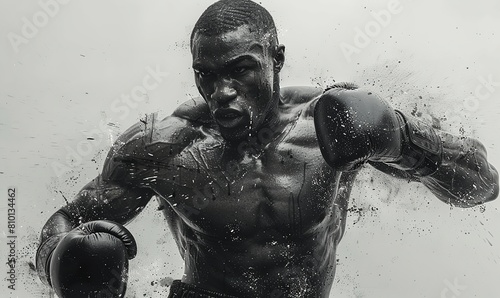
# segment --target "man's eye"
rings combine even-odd
[[[200,75],[198,76],[206,77],[212,75],[212,72],[208,71],[200,70],[195,70],[196,74]]]
[[[234,69],[234,73],[243,73],[248,69],[245,67],[237,67]]]

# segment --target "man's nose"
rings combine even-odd
[[[216,82],[215,85],[214,93],[212,94],[211,98],[215,100],[221,105],[226,103],[236,98],[237,94],[237,93],[233,86],[232,85],[232,81],[226,78],[222,78]]]

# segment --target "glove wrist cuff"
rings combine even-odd
[[[37,273],[40,279],[44,284],[48,286],[52,286],[51,284],[49,272],[50,268],[50,262],[52,254],[54,250],[62,238],[64,238],[67,234],[67,232],[52,236],[47,239],[42,243],[40,245],[37,250],[36,255],[36,267]]]
[[[442,143],[440,138],[432,127],[426,123],[406,116],[402,112],[395,110],[402,123],[402,144],[401,157],[397,162],[397,166],[413,175],[421,177],[430,175],[436,172],[440,166],[442,161]]]

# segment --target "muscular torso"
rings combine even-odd
[[[275,135],[261,134],[261,138],[267,137],[272,141],[262,148],[257,145],[258,136],[238,142],[230,143],[223,139],[212,122],[193,123],[191,119],[181,121],[190,125],[175,130],[173,135],[171,121],[147,123],[148,127],[141,138],[125,145],[131,147],[118,151],[114,157],[113,170],[109,177],[123,176],[154,191],[158,198],[185,262],[185,274],[182,281],[240,297],[328,297],[335,270],[335,251],[344,229],[347,200],[355,173],[339,173],[325,163],[318,147],[312,114],[314,100],[321,92],[316,89],[285,89],[282,93],[285,103],[280,107],[282,123]]]

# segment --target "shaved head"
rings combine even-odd
[[[246,25],[252,31],[258,33],[258,35],[269,39],[270,44],[275,48],[278,43],[277,32],[273,18],[265,8],[255,2],[248,0],[220,0],[207,8],[197,21],[191,35],[191,49],[193,45],[193,39],[197,33],[207,36],[215,36],[236,30],[240,27]]]

